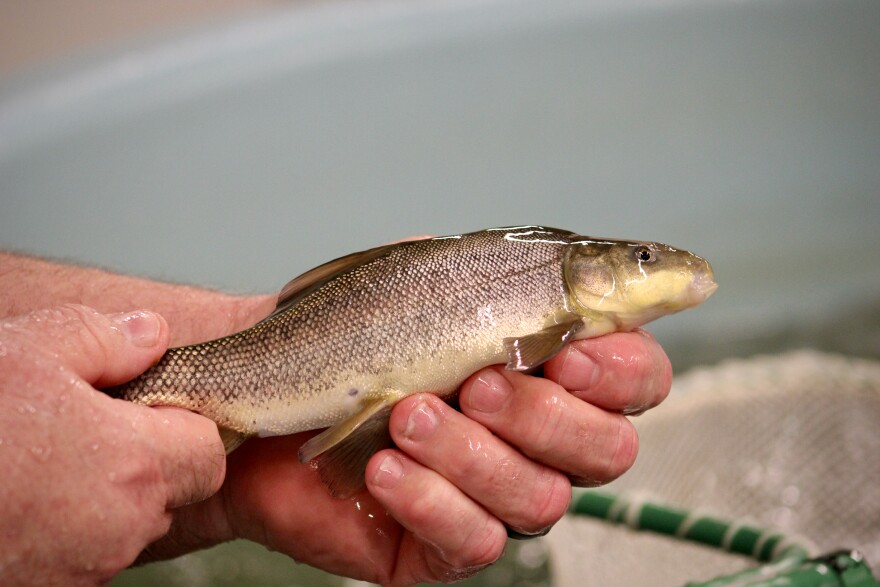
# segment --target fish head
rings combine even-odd
[[[699,305],[717,289],[713,271],[708,261],[688,251],[653,242],[605,240],[585,240],[571,244],[564,265],[564,275],[572,310],[595,322],[606,322],[608,330],[630,330],[660,317]]]

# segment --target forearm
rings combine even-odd
[[[135,277],[120,275],[99,269],[68,265],[22,255],[0,252],[0,318],[23,314],[36,309],[52,307],[68,303],[76,303],[92,307],[104,313],[128,311],[135,309],[150,309],[163,315],[171,327],[171,344],[177,346],[219,337],[248,327],[269,313],[274,305],[275,296],[236,296],[190,286],[157,282]]]

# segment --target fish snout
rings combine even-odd
[[[700,304],[713,294],[718,289],[718,284],[715,282],[714,273],[710,264],[704,261],[702,265],[696,268],[694,272],[693,278],[687,288],[687,301],[690,306],[695,306]]]

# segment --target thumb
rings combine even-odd
[[[82,305],[66,305],[54,309],[37,311],[16,319],[8,331],[18,334],[23,343],[33,347],[31,351],[48,356],[71,370],[87,382],[98,388],[119,384],[132,379],[158,360],[167,347],[169,335],[166,321],[156,313],[141,310],[127,313],[105,315]]]
[[[105,315],[85,306],[67,305],[52,309],[37,311],[0,324],[0,349],[13,347],[21,356],[31,358],[33,367],[44,368],[52,362],[97,388],[116,385],[132,379],[158,360],[167,347],[169,332],[165,320],[153,312],[141,311]],[[150,439],[150,450],[157,460],[165,485],[167,507],[175,507],[204,499],[216,492],[222,482],[225,471],[224,451],[215,425],[211,420],[187,411],[173,408],[153,409],[131,403],[114,400],[103,394],[95,394],[93,399],[113,408],[115,413],[131,423],[131,430],[136,430],[144,422],[144,436]]]

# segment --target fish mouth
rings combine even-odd
[[[718,289],[718,285],[715,281],[714,277],[714,273],[710,265],[707,262],[704,267],[699,268],[695,273],[694,277],[688,286],[686,294],[686,299],[689,306],[695,306],[700,304],[713,294]]]

